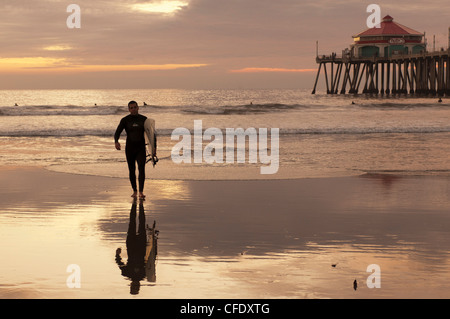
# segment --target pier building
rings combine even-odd
[[[450,96],[450,49],[428,51],[425,34],[396,22],[391,16],[386,15],[378,26],[367,29],[353,36],[354,43],[342,51],[341,55],[335,54],[316,56],[316,61],[319,65],[312,94],[315,94],[319,77],[323,68],[326,85],[327,94],[363,93],[380,94],[412,94]],[[450,27],[449,29],[449,43],[450,41]]]

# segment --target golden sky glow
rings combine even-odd
[[[140,71],[163,70],[171,70],[183,68],[194,68],[207,66],[207,64],[168,64],[152,65],[148,64],[130,65],[79,65],[70,63],[67,59],[63,58],[35,57],[25,57],[23,58],[0,58],[0,73],[28,73],[69,72],[98,72],[121,71]]]
[[[64,51],[72,49],[72,47],[65,45],[51,45],[53,46],[48,46],[43,48],[44,50],[49,51]]]
[[[66,59],[62,58],[36,57],[25,57],[21,58],[0,58],[0,73],[13,73],[33,70],[45,68],[55,68],[65,66]]]
[[[138,11],[150,13],[157,13],[170,14],[182,9],[182,8],[187,6],[189,2],[185,1],[165,1],[163,0],[163,1],[135,4],[131,6],[132,9]]]

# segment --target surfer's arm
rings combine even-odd
[[[125,127],[123,119],[122,119],[119,124],[115,132],[114,137],[115,142],[115,146],[117,150],[120,150],[121,148],[119,141],[120,136]]]

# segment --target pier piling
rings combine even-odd
[[[327,94],[345,94],[348,90],[348,94],[358,94],[362,83],[362,93],[375,94],[409,94],[441,96],[450,96],[450,50],[439,51],[416,54],[402,54],[385,57],[358,58],[345,56],[337,57],[336,55],[317,57],[316,61],[319,65],[312,94],[315,94],[321,70],[324,70]]]

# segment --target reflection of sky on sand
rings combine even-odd
[[[426,264],[430,261],[424,260],[411,260],[408,256],[415,248],[398,247],[386,252],[380,245],[379,251],[368,250],[347,245],[315,245],[309,250],[289,250],[282,252],[255,256],[246,254],[225,258],[217,256],[189,257],[175,256],[159,260],[158,269],[158,293],[165,295],[172,292],[175,298],[186,298],[186,295],[201,298],[357,298],[423,298],[448,297],[448,282],[449,276],[447,270],[450,265],[448,259],[438,268],[429,268]],[[374,263],[381,266],[381,289],[369,289],[365,283],[370,273],[366,272],[367,266]],[[351,289],[354,278],[358,280],[358,292]],[[337,261],[336,267],[330,266]]]
[[[449,181],[445,178],[396,178],[374,175],[361,178],[265,182],[204,182],[150,181],[147,185],[147,199],[144,204],[148,225],[156,220],[159,235],[155,282],[141,281],[140,298],[354,298],[449,297],[450,239],[448,225]],[[2,256],[0,297],[109,298],[130,298],[130,281],[123,277],[114,259],[116,249],[121,247],[126,259],[125,246],[131,206],[128,183],[124,180],[62,174],[50,172],[40,173],[30,170],[23,188],[4,175],[0,203],[0,252]],[[381,266],[381,289],[370,289],[364,284],[368,276],[366,269],[371,263]],[[81,289],[69,289],[66,285],[68,264],[78,264],[81,268]],[[68,177],[71,182],[65,189],[60,186]],[[351,285],[356,278],[359,284],[356,292]],[[44,176],[47,183],[38,189]],[[19,190],[28,196],[16,196]],[[37,193],[34,197],[30,189],[36,189]],[[78,195],[71,195],[76,187]]]
[[[287,181],[275,184],[236,183],[222,184],[208,183],[208,190],[204,189],[200,183],[191,184],[192,204],[201,197],[202,201],[189,207],[172,202],[158,219],[164,227],[164,250],[175,255],[170,260],[174,267],[185,267],[186,272],[200,270],[204,273],[216,273],[215,286],[224,293],[220,288],[231,284],[229,279],[239,287],[238,294],[248,297],[418,297],[448,297],[449,257],[448,208],[448,179],[404,178],[386,187],[386,177],[382,176],[372,178],[329,180],[326,188],[321,180],[312,180],[297,184]],[[382,271],[382,289],[368,289],[364,284],[369,274],[365,271],[369,264],[379,264]],[[350,288],[354,278],[360,282],[358,295]],[[215,208],[205,212],[202,206]],[[154,201],[155,209],[158,212],[158,202]],[[337,262],[337,268],[330,267]]]

